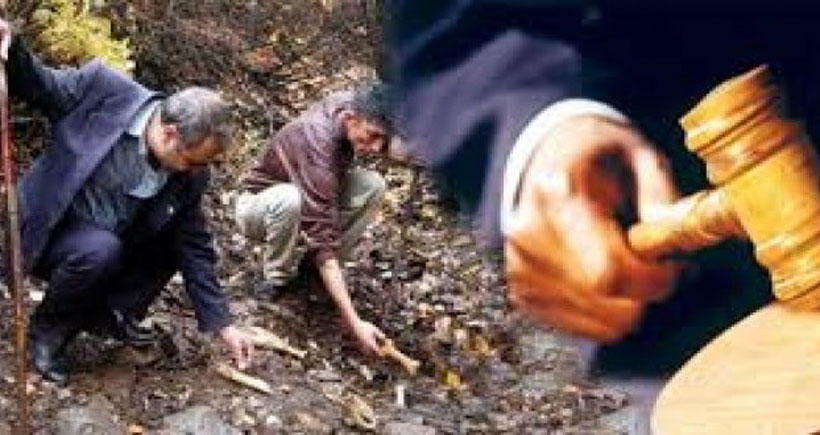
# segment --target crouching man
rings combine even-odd
[[[138,323],[173,274],[180,270],[202,331],[214,332],[229,346],[241,367],[250,362],[253,345],[248,336],[233,326],[226,296],[215,275],[216,256],[200,203],[209,179],[208,164],[229,146],[230,107],[215,91],[202,88],[188,88],[169,96],[153,92],[96,60],[77,69],[51,69],[28,51],[19,37],[13,36],[8,22],[0,20],[0,48],[7,61],[10,94],[44,113],[51,123],[51,141],[20,180],[22,246],[25,270],[49,283],[44,297],[29,321],[33,366],[45,379],[62,384],[68,382],[69,368],[64,357],[64,348],[81,329],[102,333],[137,346],[149,343],[155,337]]]
[[[387,114],[387,90],[379,85],[368,89],[355,92],[340,92],[329,95],[283,127],[273,136],[255,164],[243,177],[244,192],[239,195],[236,205],[236,220],[240,230],[250,239],[264,244],[263,274],[267,291],[272,295],[282,290],[298,274],[300,262],[304,260],[318,269],[324,287],[338,307],[344,324],[366,353],[381,355],[379,341],[385,337],[379,328],[359,316],[351,300],[340,260],[349,254],[360,236],[377,211],[385,190],[385,180],[377,173],[354,166],[354,156],[388,154],[392,125]]]

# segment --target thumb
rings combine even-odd
[[[375,328],[374,334],[378,340],[380,342],[384,342],[387,338],[385,334],[378,328]]]

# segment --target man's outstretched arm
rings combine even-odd
[[[386,338],[383,332],[373,324],[360,318],[350,297],[338,259],[334,256],[327,256],[316,260],[318,268],[322,277],[326,290],[333,300],[340,312],[343,321],[353,334],[365,352],[381,356],[382,352],[380,342]]]

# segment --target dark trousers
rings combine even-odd
[[[176,262],[160,235],[146,242],[124,243],[118,235],[89,223],[69,218],[56,228],[43,255],[33,270],[34,275],[49,282],[43,301],[35,310],[31,323],[32,338],[67,341],[80,330],[86,328],[104,327],[113,308],[135,318],[143,317],[151,304],[176,270]]]

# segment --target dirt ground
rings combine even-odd
[[[390,187],[380,216],[344,265],[357,308],[395,340],[398,347],[423,363],[419,375],[409,376],[394,362],[364,358],[340,328],[335,310],[327,297],[304,283],[275,301],[252,290],[259,277],[260,250],[237,233],[230,214],[239,173],[264,143],[271,130],[327,92],[375,79],[381,60],[381,27],[375,2],[346,2],[332,10],[312,1],[144,0],[136,2],[112,2],[108,13],[118,17],[118,30],[128,35],[136,51],[137,78],[149,86],[169,91],[190,83],[218,87],[237,102],[240,131],[238,148],[217,171],[206,205],[216,235],[221,281],[229,293],[238,324],[266,327],[308,354],[302,359],[270,350],[260,350],[250,373],[268,381],[274,390],[266,395],[226,381],[213,371],[214,364],[228,359],[220,343],[199,333],[180,281],[175,279],[152,310],[151,319],[170,333],[174,344],[147,356],[115,344],[83,335],[69,350],[77,369],[69,387],[61,389],[33,380],[33,420],[37,433],[69,433],[64,410],[102,407],[114,424],[138,434],[168,430],[168,417],[200,405],[209,406],[224,423],[243,433],[353,433],[366,430],[351,420],[346,403],[353,393],[375,410],[377,433],[618,433],[605,421],[627,403],[624,395],[594,387],[580,376],[575,351],[560,346],[551,332],[535,327],[509,311],[497,255],[478,249],[451,202],[426,173],[414,168],[366,162],[384,173]],[[14,408],[10,322],[3,322],[0,349],[0,422],[13,423]],[[17,141],[36,141],[40,130],[35,125],[22,128]],[[3,318],[12,319],[9,300],[0,300]],[[214,426],[201,433],[226,433]]]

